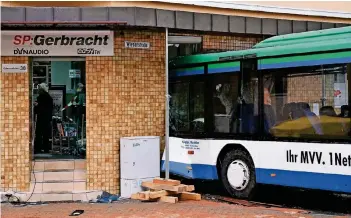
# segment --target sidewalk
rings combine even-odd
[[[172,218],[208,218],[212,217],[229,218],[270,218],[291,217],[298,218],[321,217],[325,217],[320,214],[310,215],[294,209],[276,208],[252,207],[248,207],[239,205],[215,202],[204,200],[199,201],[191,201],[181,202],[174,204],[153,202],[125,201],[118,201],[117,203],[107,204],[72,203],[64,203],[37,205],[21,207],[15,207],[9,204],[2,204],[2,218],[23,218],[58,217],[56,218],[68,217],[75,210],[84,210],[84,213],[77,217],[108,218],[159,218],[163,217]]]

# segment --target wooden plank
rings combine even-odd
[[[160,197],[168,195],[168,192],[164,190],[160,190],[162,191],[153,191],[149,193],[149,198],[153,199],[160,198]]]
[[[138,193],[139,197],[145,200],[149,200],[151,198],[149,197],[150,191],[143,191],[145,192],[140,192]]]
[[[135,193],[131,195],[131,199],[138,200],[139,200],[138,197],[138,193]]]
[[[153,178],[153,183],[158,184],[168,185],[175,186],[179,185],[182,183],[178,180],[165,179],[161,178],[155,178],[154,180]]]
[[[139,192],[135,194],[132,194],[132,199],[139,200],[144,200],[142,201],[149,200],[150,200],[150,191],[145,191],[143,192]]]
[[[178,193],[180,193],[186,191],[186,186],[182,185],[177,186],[173,186],[160,184],[154,184],[156,183],[145,181],[147,182],[142,182],[141,186],[147,188],[154,190],[158,190],[157,191],[161,190],[172,191]]]
[[[195,190],[195,189],[194,185],[187,185],[186,190],[186,192],[191,192]]]
[[[200,201],[201,199],[201,195],[196,193],[186,192],[184,192],[180,194],[180,200],[193,200]]]
[[[169,203],[177,203],[178,201],[178,197],[166,196],[162,196],[159,201]]]
[[[182,184],[178,186],[179,188],[180,186],[181,191],[182,189],[184,193],[187,189],[187,185]]]

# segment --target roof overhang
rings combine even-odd
[[[59,27],[66,28],[103,28],[112,29],[117,27],[118,26],[122,26],[127,25],[127,21],[24,21],[20,22],[12,21],[1,21],[1,27],[4,28],[18,28],[35,27],[56,28],[61,28]]]
[[[220,1],[193,1],[171,0],[160,0],[157,2],[162,2],[169,3],[189,5],[208,7],[216,8],[229,9],[237,10],[254,11],[283,14],[288,14],[297,15],[325,17],[344,18],[351,18],[351,13],[344,12],[316,10],[312,9],[292,8],[272,6],[254,5],[252,4],[236,3]]]
[[[348,22],[342,23],[324,21],[320,22],[304,20],[300,20],[276,18],[267,18],[232,15],[221,15],[208,12],[193,12],[177,10],[167,10],[151,8],[129,7],[5,7],[1,6],[1,27],[4,29],[34,29],[39,28],[56,29],[107,29],[118,28],[122,25],[134,28],[169,28],[173,30],[186,31],[218,32],[222,33],[245,34],[264,35],[269,36],[316,30],[326,29],[348,25]]]

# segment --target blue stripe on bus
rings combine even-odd
[[[262,184],[279,185],[283,186],[304,188],[324,190],[340,192],[351,193],[351,176],[346,175],[330,174],[294,171],[256,168],[256,182]],[[195,164],[189,164],[170,161],[170,173],[181,176],[185,178],[192,179],[218,180],[217,169],[215,165]],[[161,170],[165,171],[164,159],[161,162]],[[271,174],[275,174],[275,176],[271,176]]]
[[[170,73],[170,77],[185,76],[195,75],[199,75],[204,74],[204,70],[181,70],[183,71],[177,70],[179,71],[171,71]]]
[[[183,176],[184,178],[195,179],[216,180],[218,179],[217,170],[216,166],[211,165],[199,164],[188,164],[177,162],[169,161],[170,172],[176,175]],[[165,167],[163,159],[161,162],[161,166],[162,171],[165,171]]]
[[[307,172],[293,171],[270,169],[266,169],[256,168],[256,179],[257,183],[276,185],[314,189],[351,193],[351,176],[346,175],[330,174],[317,173]],[[275,176],[271,176],[271,174],[275,174]]]
[[[270,64],[261,64],[257,67],[261,70],[266,69],[268,69],[287,68],[292,67],[296,67],[311,66],[327,64],[339,64],[351,62],[351,57],[347,57],[343,58],[334,58],[330,59],[312,60],[305,61],[291,62],[278,63]]]
[[[208,71],[209,74],[221,73],[232,72],[236,72],[240,71],[240,66],[236,67],[232,67],[218,68],[209,68]]]

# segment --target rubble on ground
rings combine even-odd
[[[190,200],[201,201],[201,195],[193,192],[196,188],[192,185],[186,185],[182,184],[179,180],[164,179],[160,178],[156,178],[151,181],[144,182],[140,185],[148,191],[144,191],[133,194],[131,198],[136,200],[147,201],[155,201],[171,203],[176,203],[180,200],[181,201]]]

